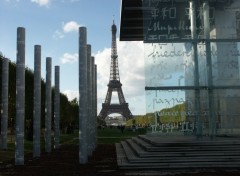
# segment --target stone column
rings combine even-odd
[[[46,85],[45,94],[46,92],[45,101],[45,151],[47,152],[51,152],[51,115],[52,97],[51,82],[52,74],[51,70],[52,66],[52,59],[51,57],[47,57],[46,60]]]
[[[16,72],[16,132],[15,153],[15,165],[24,165],[24,132],[25,112],[25,28],[21,27],[17,27],[17,51]]]
[[[59,66],[55,66],[55,85],[54,102],[54,148],[59,148],[59,138],[60,132],[59,127],[60,111],[60,87],[59,89],[60,85],[60,68]]]
[[[86,137],[87,127],[87,118],[88,113],[87,108],[87,43],[87,31],[86,27],[80,27],[79,30],[79,164],[83,164],[87,163],[88,159],[87,154],[87,141]]]
[[[95,80],[94,87],[94,111],[93,109],[94,113],[95,129],[96,133],[95,134],[95,149],[97,146],[97,66],[95,63],[94,68],[94,79],[95,77],[94,82]]]
[[[33,157],[40,157],[41,148],[40,147],[41,129],[41,46],[39,45],[35,45],[34,48],[34,102],[33,121]]]
[[[87,121],[88,119],[87,131],[87,135],[88,151],[88,156],[91,156],[92,154],[92,145],[93,129],[92,112],[92,68],[91,49],[91,45],[87,45],[87,90],[88,102],[88,116]]]
[[[8,120],[8,98],[9,90],[8,92],[9,82],[9,60],[7,58],[3,58],[2,63],[2,106],[1,117],[2,115],[1,122],[1,132],[2,142],[1,149],[6,150],[7,148],[7,138]]]
[[[97,134],[96,133],[96,121],[95,106],[95,78],[96,80],[95,75],[95,58],[93,57],[91,57],[92,61],[91,65],[92,79],[91,78],[92,84],[92,91],[91,93],[92,97],[91,95],[92,103],[91,109],[92,113],[92,124],[93,122],[92,128],[93,132],[92,135],[93,133],[92,138],[92,148],[93,146],[92,150],[95,150],[96,146],[96,142],[95,144],[96,139],[95,139]]]
[[[96,103],[96,83],[95,79],[96,81],[95,68],[95,59],[96,58],[92,57],[92,108],[93,116],[92,114],[93,122],[93,132],[94,130],[93,137],[93,148],[95,151],[96,147],[97,131],[97,115],[95,111],[96,111],[95,105]]]

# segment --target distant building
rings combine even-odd
[[[126,123],[126,118],[125,118],[122,116],[116,116],[112,117],[108,116],[105,118],[106,126],[119,126],[127,124]]]

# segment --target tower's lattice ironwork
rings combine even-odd
[[[128,119],[132,117],[132,114],[130,110],[129,111],[128,103],[126,103],[122,89],[122,85],[120,81],[119,71],[118,64],[118,57],[117,53],[116,36],[117,28],[113,21],[112,30],[112,43],[111,58],[110,75],[110,79],[109,81],[107,94],[104,103],[102,103],[102,108],[99,115],[100,118],[103,119],[110,114],[114,113],[118,113]],[[117,92],[118,94],[119,104],[111,104],[112,94],[113,92]]]

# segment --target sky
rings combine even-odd
[[[108,87],[107,86],[110,76],[111,48],[111,42],[112,38],[111,27],[114,21],[117,27],[117,45],[120,79],[126,102],[129,104],[129,108],[133,115],[146,114],[145,101],[145,94],[144,57],[144,50],[143,42],[131,42],[119,41],[121,0],[0,0],[0,52],[12,61],[16,63],[16,39],[17,27],[24,27],[26,30],[26,53],[25,66],[33,70],[34,66],[34,45],[41,45],[42,66],[41,69],[42,78],[45,79],[46,69],[46,57],[52,57],[52,73],[54,73],[54,65],[60,65],[60,91],[68,96],[69,100],[78,97],[78,37],[79,39],[78,28],[84,25],[87,29],[87,43],[91,45],[92,54],[95,58],[97,68],[98,114],[106,97]],[[118,103],[117,94],[113,94],[112,103]],[[54,82],[54,76],[52,79],[52,87]]]

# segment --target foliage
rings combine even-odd
[[[179,104],[174,106],[170,108],[166,108],[161,110],[158,114],[158,119],[159,117],[160,114],[160,122],[162,123],[177,122],[186,121],[186,115],[184,114],[185,110],[185,103],[181,104]],[[134,116],[134,118],[127,121],[126,124],[128,126],[136,125],[141,126],[148,126],[152,124],[155,124],[155,114],[153,113],[148,113],[145,115],[140,115]],[[158,120],[159,122],[159,119]]]
[[[34,73],[31,69],[27,68],[25,70],[25,125],[26,129],[31,131],[32,133],[33,121],[33,113],[34,105],[33,101],[34,89]],[[60,94],[60,127],[63,128],[66,126],[72,125],[73,124],[77,124],[78,110],[78,103],[77,99],[75,99],[71,101],[68,100],[67,96],[61,93]],[[9,62],[9,98],[8,100],[9,104],[8,111],[9,109],[8,116],[8,125],[10,129],[14,130],[15,122],[16,110],[15,106],[16,102],[16,64],[10,61]],[[41,81],[41,127],[44,128],[45,124],[45,90],[46,84],[42,78]],[[2,92],[1,86],[2,88],[2,60],[4,57],[0,52],[0,105],[2,100],[1,96]],[[52,120],[53,122],[54,113],[54,103],[52,103]],[[54,88],[52,88],[52,100],[54,100]],[[29,135],[32,136],[32,134]]]
[[[145,115],[138,115],[134,116],[134,118],[129,120],[126,122],[126,126],[138,125],[141,126],[148,126],[154,123],[154,114],[152,113],[148,113]]]
[[[174,106],[170,108],[162,109],[160,112],[160,121],[161,123],[176,122],[181,122],[186,120],[186,116],[182,113],[185,112],[185,103],[181,103],[183,104],[179,104]]]

